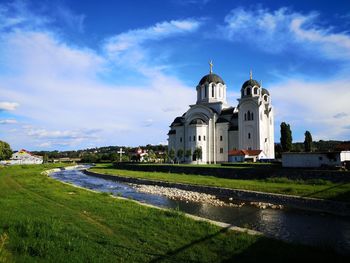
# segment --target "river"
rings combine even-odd
[[[291,242],[306,244],[316,246],[331,247],[342,253],[350,253],[350,218],[337,216],[315,212],[292,209],[262,209],[249,205],[245,205],[241,207],[219,207],[204,203],[174,200],[168,198],[164,196],[138,192],[136,188],[129,184],[85,175],[81,170],[65,170],[53,173],[50,176],[60,181],[70,183],[77,186],[101,192],[107,192],[117,196],[121,196],[160,207],[167,208],[176,209],[183,212],[201,217],[259,231],[263,233],[267,236]]]

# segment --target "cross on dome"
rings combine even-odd
[[[212,60],[209,61],[210,70],[210,74],[212,74],[213,70],[212,72],[213,64]]]

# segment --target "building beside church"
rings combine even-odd
[[[43,162],[43,158],[44,157],[35,155],[30,152],[23,149],[20,150],[20,151],[13,153],[11,158],[10,159],[10,160],[5,161],[1,161],[1,164],[7,165],[28,164],[42,164]]]
[[[196,88],[197,94],[197,99],[196,104],[190,105],[190,109],[181,116],[175,118],[170,126],[170,130],[168,134],[168,147],[169,151],[174,150],[176,156],[180,148],[185,154],[181,161],[191,162],[196,161],[203,163],[220,163],[235,160],[235,158],[229,158],[229,152],[235,150],[260,150],[259,159],[274,159],[275,155],[274,150],[274,115],[269,92],[262,85],[252,78],[252,73],[250,73],[250,79],[244,82],[241,88],[241,95],[238,101],[237,107],[230,106],[227,101],[226,96],[227,87],[223,79],[212,71],[212,63],[210,63],[210,73],[201,78]],[[196,148],[201,148],[202,155],[198,161],[195,152]],[[187,153],[191,150],[191,158]]]

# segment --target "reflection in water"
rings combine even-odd
[[[242,227],[247,227],[262,232],[268,236],[289,241],[307,244],[333,247],[340,251],[346,251],[350,254],[350,218],[333,216],[320,213],[289,209],[279,210],[268,209],[262,210],[253,206],[245,205],[241,208],[233,207],[216,207],[209,204],[172,200],[162,196],[138,192],[129,184],[88,176],[77,170],[67,170],[54,173],[51,176],[61,181],[68,182],[81,187],[103,192],[108,192],[114,195],[118,195],[161,207],[177,209],[183,212],[210,219],[223,222]]]

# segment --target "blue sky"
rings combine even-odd
[[[0,1],[0,139],[9,142],[13,149],[25,148],[29,150],[65,150],[110,145],[138,145],[166,143],[168,126],[175,117],[185,112],[196,101],[195,88],[202,76],[209,72],[208,60],[214,60],[213,71],[222,77],[227,84],[229,105],[236,106],[241,85],[249,76],[249,70],[253,69],[253,78],[263,82],[263,86],[270,91],[275,111],[275,140],[279,141],[279,125],[283,121],[291,124],[294,141],[303,141],[304,131],[310,130],[315,140],[327,139],[350,140],[350,1],[236,1],[200,0],[136,1],[70,1],[66,0],[24,1]]]

